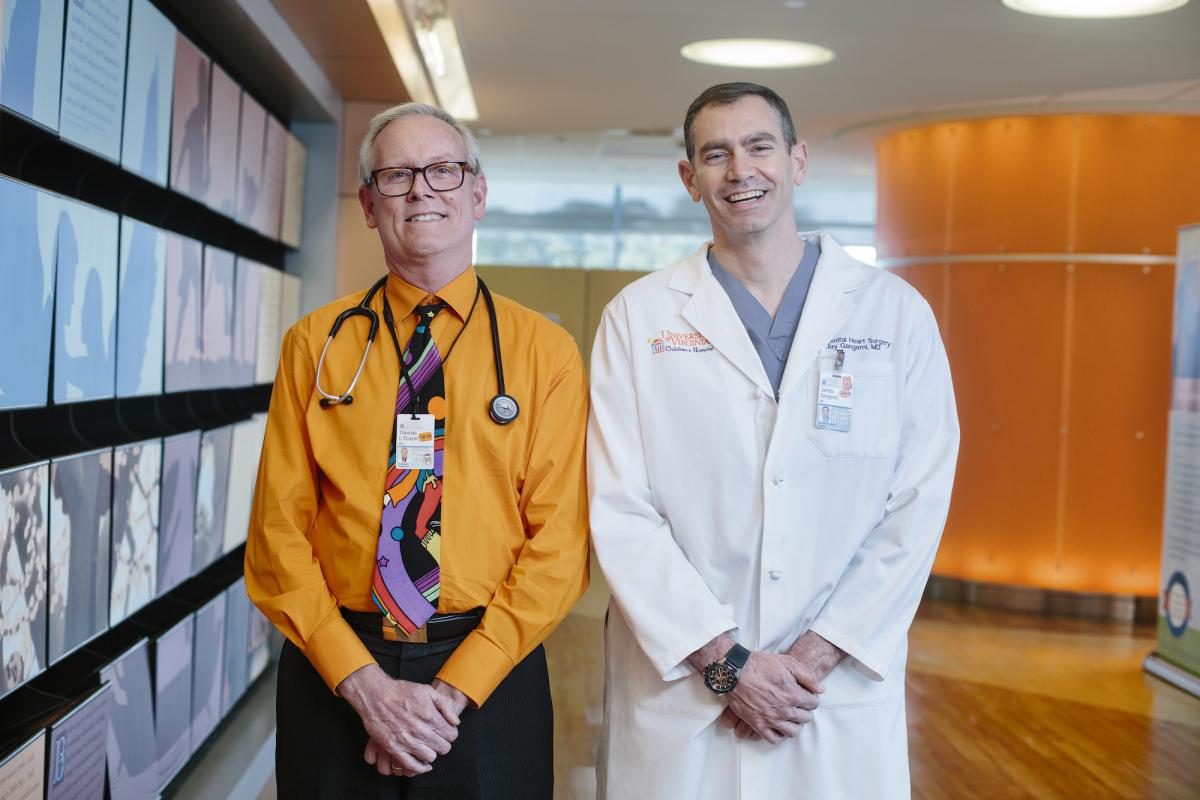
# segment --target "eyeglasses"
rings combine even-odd
[[[444,192],[455,190],[463,185],[466,173],[474,171],[467,162],[446,161],[430,164],[424,167],[387,167],[375,170],[370,173],[368,183],[374,182],[381,195],[392,197],[406,196],[413,188],[417,174],[423,175],[429,188],[435,191]]]

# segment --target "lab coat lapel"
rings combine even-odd
[[[856,290],[866,286],[869,268],[848,256],[831,237],[821,234],[821,252],[792,344],[780,389],[780,401],[801,383],[817,355],[839,331],[853,312],[857,301]]]
[[[766,373],[742,322],[724,289],[713,276],[707,262],[708,242],[680,266],[669,284],[672,288],[692,294],[691,299],[680,312],[683,319],[689,323],[713,345],[714,349],[730,362],[755,385],[773,395],[773,391]]]

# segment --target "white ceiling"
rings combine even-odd
[[[799,9],[777,0],[452,0],[479,110],[485,158],[493,174],[656,183],[674,181],[677,136],[688,102],[708,85],[745,79],[772,86],[788,101],[801,134],[809,141],[812,189],[849,189],[873,198],[874,142],[887,131],[942,119],[994,114],[1065,111],[1200,113],[1200,0],[1172,12],[1143,18],[1101,21],[1061,20],[1015,13],[996,0],[809,0]],[[693,40],[726,37],[789,37],[830,47],[838,54],[833,63],[808,69],[746,70],[697,65],[679,57],[679,47]],[[331,78],[348,100],[386,100],[367,69]],[[275,0],[286,17],[297,8],[330,8],[319,0]],[[344,42],[380,42],[378,30],[342,31]],[[304,39],[303,29],[317,27],[300,21],[292,25]]]

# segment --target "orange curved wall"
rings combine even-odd
[[[953,370],[962,430],[962,445],[954,497],[934,573],[973,580],[1078,591],[1154,595],[1158,585],[1166,445],[1174,268],[1161,257],[1174,255],[1178,226],[1200,221],[1200,116],[1033,116],[952,122],[893,134],[878,142],[877,246],[880,258],[916,287],[930,303],[939,321]]]

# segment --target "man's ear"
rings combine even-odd
[[[472,194],[474,218],[477,221],[481,220],[484,216],[486,212],[487,181],[485,175],[481,173],[474,176],[474,185],[472,188]]]
[[[377,223],[374,205],[374,200],[369,186],[360,186],[358,192],[358,197],[364,213],[364,217],[368,228],[373,229],[377,228]]]
[[[802,185],[805,177],[807,164],[807,146],[805,141],[798,141],[792,148],[791,154],[794,170],[794,185],[798,187]]]
[[[683,159],[678,162],[678,173],[681,180],[693,202],[698,202],[702,199],[696,183],[695,170],[690,160]]]

